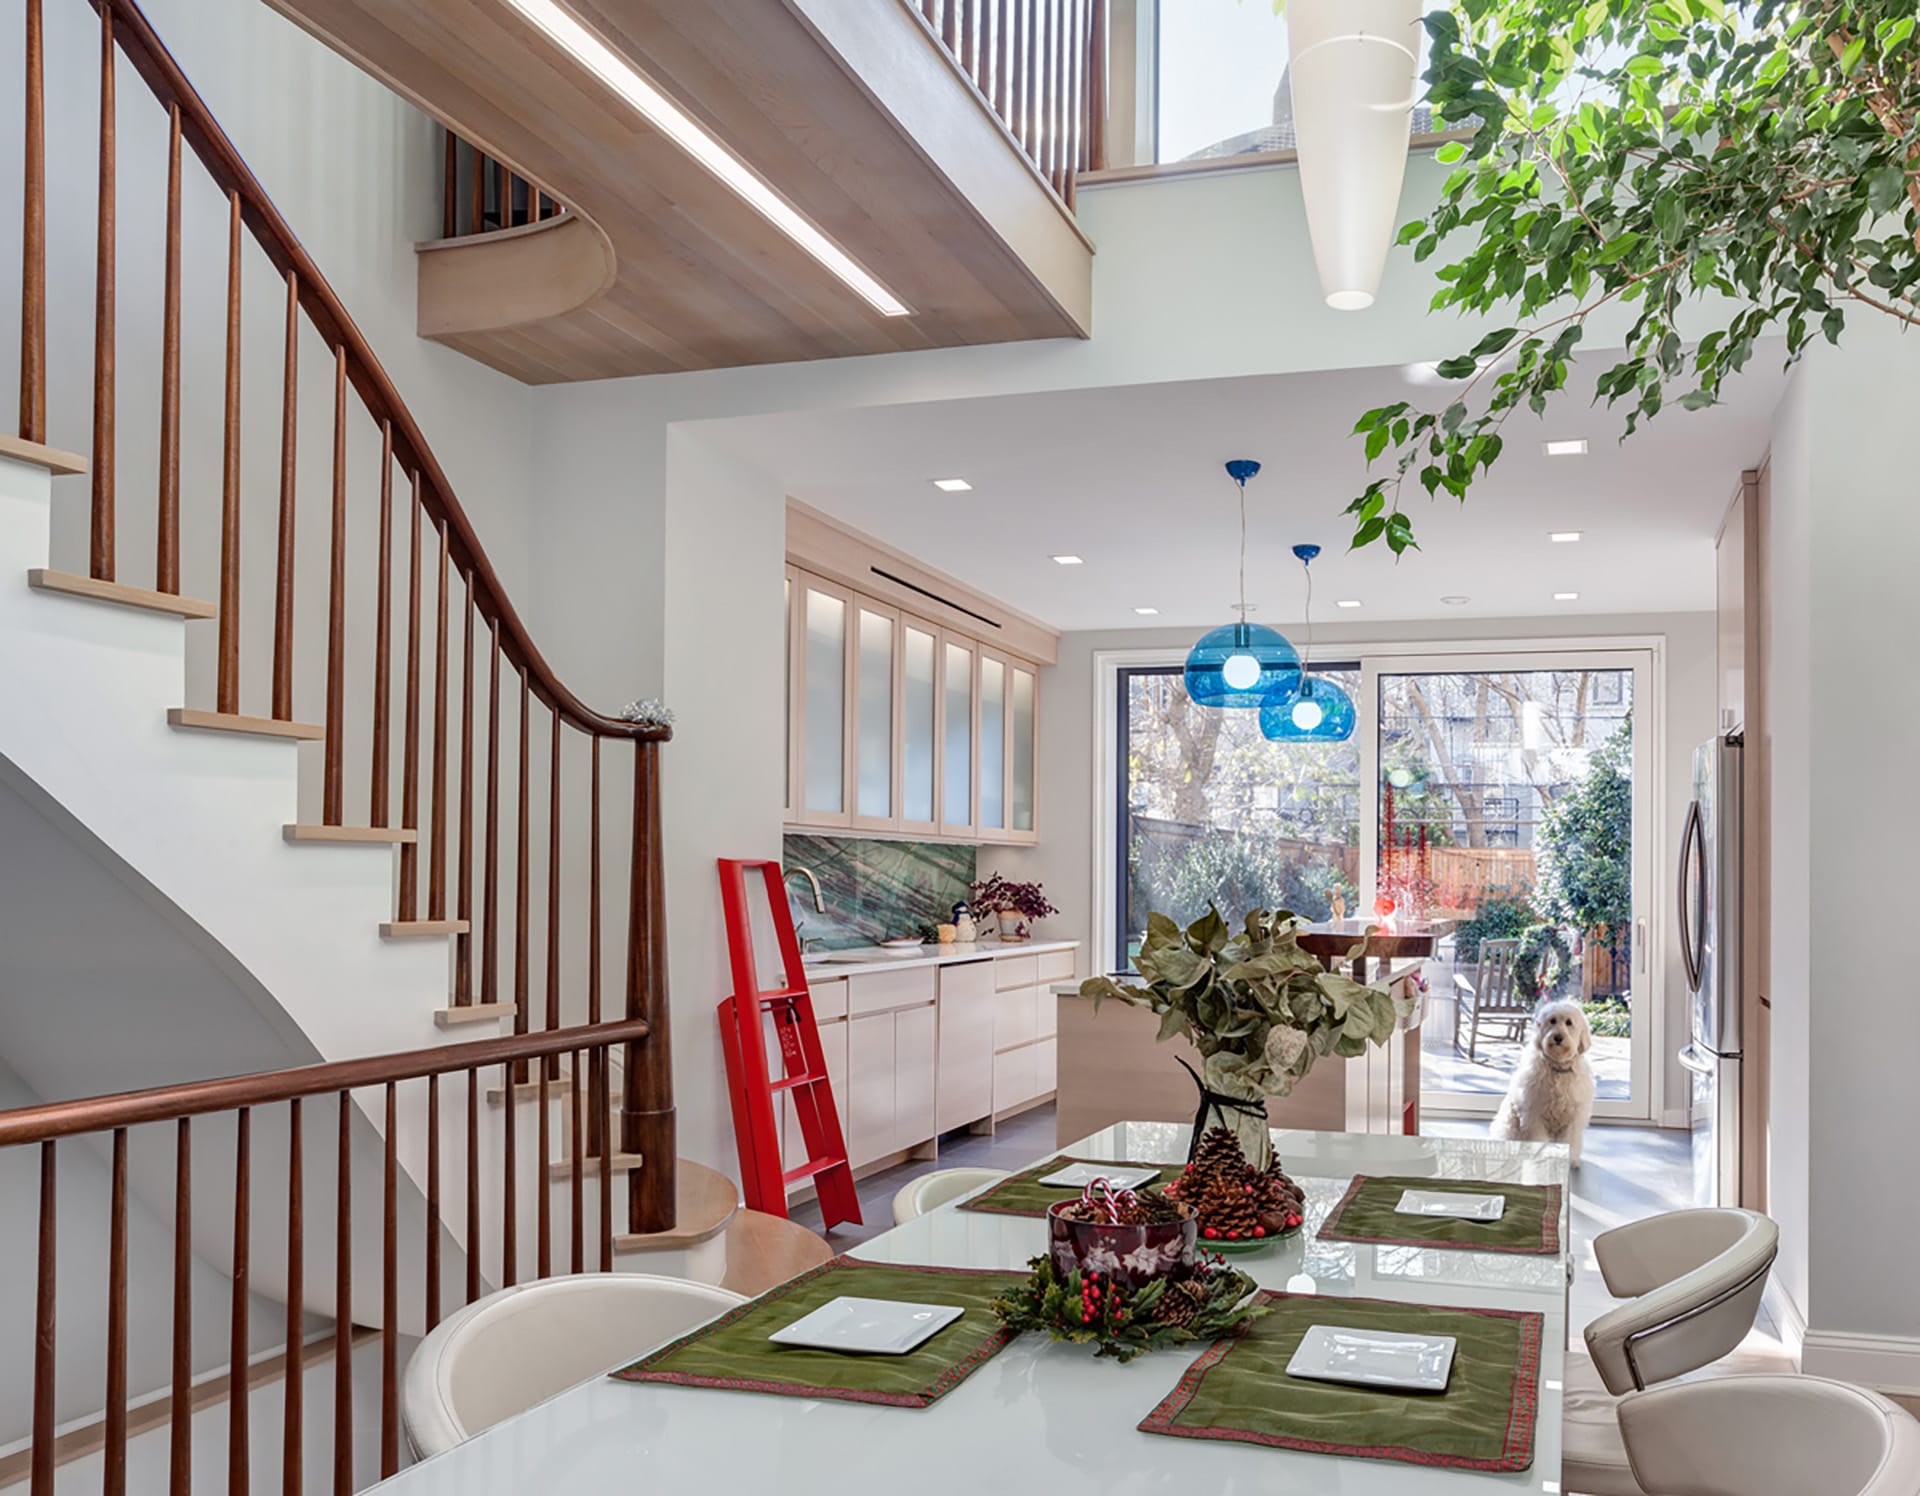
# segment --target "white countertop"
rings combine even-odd
[[[1076,949],[1080,942],[1066,940],[1013,942],[985,941],[920,946],[916,953],[897,952],[877,946],[857,947],[825,953],[828,959],[807,962],[806,969],[809,978],[816,980],[855,973],[866,967],[912,968]]]
[[[909,1409],[595,1378],[397,1476],[379,1489],[409,1496],[601,1496],[636,1484],[657,1491],[778,1491],[804,1496],[911,1491],[917,1496],[977,1496],[983,1487],[1066,1496],[1164,1496],[1171,1491],[1243,1496],[1538,1496],[1559,1492],[1568,1258],[1319,1241],[1316,1230],[1357,1172],[1566,1185],[1567,1151],[1558,1145],[1276,1131],[1277,1154],[1307,1192],[1307,1231],[1267,1252],[1234,1259],[1263,1287],[1326,1296],[1331,1317],[1343,1295],[1533,1311],[1544,1317],[1535,1460],[1526,1472],[1491,1474],[1144,1434],[1135,1425],[1176,1383],[1198,1347],[1153,1352],[1124,1367],[1094,1358],[1091,1349],[1024,1334],[931,1408]],[[1046,1223],[1036,1218],[957,1212],[950,1203],[853,1249],[872,1260],[1018,1270],[1045,1247]],[[1186,1157],[1189,1129],[1182,1124],[1121,1123],[1063,1151],[1098,1157],[1176,1162]]]

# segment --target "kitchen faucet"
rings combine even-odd
[[[783,883],[789,881],[796,875],[803,877],[810,887],[816,912],[824,914],[826,909],[819,882],[815,874],[806,867],[795,866],[786,869],[783,874]]]

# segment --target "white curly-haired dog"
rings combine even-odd
[[[1543,1003],[1534,1014],[1531,1037],[1490,1128],[1495,1139],[1561,1142],[1569,1144],[1572,1166],[1580,1165],[1584,1131],[1592,1111],[1596,1087],[1587,1055],[1593,1039],[1583,1008],[1570,998]]]

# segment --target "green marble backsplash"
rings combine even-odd
[[[971,846],[800,835],[785,836],[783,862],[785,869],[808,868],[818,878],[827,908],[824,916],[815,910],[804,878],[792,877],[788,886],[794,917],[801,937],[815,939],[822,949],[838,949],[873,944],[886,939],[917,934],[923,924],[948,920],[954,903],[964,900],[976,875],[977,849]]]

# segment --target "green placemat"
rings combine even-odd
[[[1473,1180],[1359,1175],[1316,1233],[1318,1238],[1390,1245],[1458,1247],[1473,1250],[1516,1254],[1555,1255],[1561,1250],[1561,1185],[1527,1185]],[[1488,1222],[1401,1214],[1394,1208],[1406,1189],[1478,1194],[1503,1194],[1507,1205],[1500,1220]]]
[[[1038,1179],[1076,1163],[1086,1163],[1105,1168],[1150,1168],[1160,1171],[1156,1183],[1163,1185],[1179,1177],[1185,1164],[1165,1165],[1153,1162],[1100,1160],[1061,1155],[1014,1174],[980,1194],[959,1204],[956,1208],[962,1210],[1037,1217],[1044,1217],[1052,1203],[1078,1198],[1078,1190],[1040,1184]]]
[[[1138,1427],[1150,1433],[1251,1443],[1311,1452],[1399,1461],[1426,1466],[1491,1471],[1522,1471],[1533,1463],[1543,1320],[1539,1313],[1450,1309],[1373,1299],[1351,1299],[1267,1292],[1256,1299],[1270,1311],[1199,1356],[1173,1391]],[[1453,1335],[1458,1341],[1447,1388],[1442,1393],[1394,1392],[1294,1378],[1285,1369],[1306,1331],[1315,1324],[1401,1333]]]
[[[1018,1272],[880,1264],[842,1256],[784,1283],[612,1374],[615,1378],[909,1407],[927,1407],[958,1385],[1011,1339],[989,1307],[995,1297],[1026,1278]],[[767,1336],[842,1295],[961,1306],[966,1313],[909,1354],[896,1356],[846,1354],[771,1343]]]

